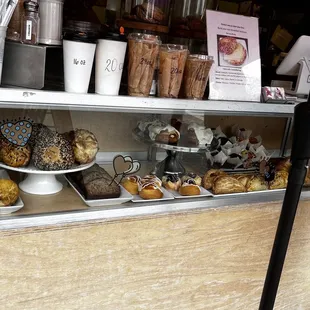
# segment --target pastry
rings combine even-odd
[[[245,174],[242,174],[238,175],[233,175],[233,177],[237,179],[240,183],[241,182],[244,187],[247,188],[249,180],[250,180],[251,176]]]
[[[175,174],[170,174],[168,175],[167,175],[162,178],[162,182],[165,189],[171,190],[178,191],[181,185],[181,180],[179,176]]]
[[[73,165],[75,161],[74,154],[71,144],[61,135],[56,132],[42,130],[40,133],[34,148],[32,157],[35,167],[41,170],[49,171],[64,170],[70,169]]]
[[[7,140],[0,135],[0,161],[3,161],[3,153],[4,149],[8,147],[10,144]]]
[[[148,175],[144,177],[140,180],[141,185],[142,184],[148,183],[152,182],[154,183],[159,187],[163,186],[162,185],[162,181],[155,175]]]
[[[91,162],[95,159],[99,149],[98,141],[93,133],[87,130],[83,129],[77,129],[77,130],[69,132],[70,133],[65,134],[66,137],[70,142],[74,152],[75,160],[77,163],[82,164],[87,164]]]
[[[30,145],[28,145],[24,147],[15,146],[11,144],[6,144],[1,150],[1,156],[0,156],[3,162],[8,166],[16,168],[20,167],[24,167],[28,165],[31,157],[31,150],[29,146]]]
[[[139,176],[129,176],[125,178],[124,178],[121,184],[130,194],[134,195],[138,195],[139,191],[139,186],[141,179]]]
[[[179,190],[179,193],[183,196],[197,196],[201,194],[201,190],[199,186],[196,183],[194,179],[187,179],[182,185]]]
[[[220,52],[226,55],[229,55],[233,53],[237,47],[237,43],[238,44],[236,39],[232,37],[222,37],[224,38],[220,38],[218,45],[219,52]]]
[[[115,198],[119,198],[121,194],[120,187],[115,181],[112,182],[113,178],[102,168],[96,164],[88,169],[80,172],[69,174],[68,175],[69,178],[77,188],[80,193],[88,200],[93,200]]]
[[[0,179],[0,207],[6,206],[10,206],[15,204],[19,197],[19,191],[18,187],[16,183],[10,180],[6,179]]]
[[[180,138],[180,134],[175,128],[170,125],[161,125],[153,124],[155,125],[150,125],[148,128],[149,136],[152,141],[154,141],[166,144],[174,144],[178,142]]]
[[[146,200],[155,199],[160,199],[163,197],[163,193],[161,189],[154,181],[150,181],[140,185],[139,188],[139,193],[140,197]]]
[[[289,173],[285,171],[278,171],[275,173],[275,177],[274,180],[269,182],[269,188],[270,190],[279,189],[285,189],[287,186]]]
[[[276,165],[276,171],[285,171],[289,173],[291,168],[291,163],[289,158],[282,160]]]
[[[202,186],[206,189],[208,190],[212,188],[213,186],[214,179],[218,177],[219,176],[224,176],[227,174],[224,171],[215,169],[212,169],[208,171],[203,178]]]
[[[232,176],[218,176],[214,181],[213,187],[212,187],[214,194],[228,194],[235,193],[246,192],[246,187],[239,181],[234,177]]]
[[[202,178],[199,175],[192,172],[187,174],[182,177],[182,183],[186,182],[188,180],[193,179],[198,186],[201,186],[202,182]]]
[[[188,126],[188,141],[189,145],[193,145],[197,146],[202,145],[210,145],[212,141],[214,136],[212,130],[209,128],[204,127],[206,126],[201,126],[195,123],[190,123]]]
[[[36,123],[32,125],[32,133],[30,138],[29,139],[28,144],[31,148],[33,150],[37,140],[41,132],[42,131],[46,131],[50,132],[51,130],[46,126],[40,123]]]
[[[254,175],[250,177],[247,183],[247,185],[246,187],[248,192],[260,191],[267,190],[268,190],[268,184],[262,176],[258,175]]]
[[[231,64],[232,65],[239,66],[243,64],[246,58],[247,54],[246,50],[245,49],[242,44],[238,43],[237,42],[237,46],[233,53],[228,55],[226,53],[224,56],[224,60]]]

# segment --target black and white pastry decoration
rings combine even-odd
[[[140,170],[141,166],[140,162],[136,160],[133,160],[131,156],[127,156],[117,155],[113,160],[113,167],[115,174],[111,184],[120,176],[121,177],[119,181],[119,183],[128,175],[135,174]]]

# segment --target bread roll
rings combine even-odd
[[[15,204],[19,197],[19,191],[18,187],[16,183],[10,180],[6,179],[0,179],[0,205],[1,207],[6,206],[10,206]]]

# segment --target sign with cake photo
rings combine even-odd
[[[243,16],[207,10],[208,54],[214,56],[214,65],[210,73],[210,94],[208,98],[218,100],[260,101],[261,87],[261,65],[259,49],[258,22],[257,18]]]

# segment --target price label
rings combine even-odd
[[[85,66],[86,64],[86,60],[82,59],[81,60],[76,58],[73,59],[73,64],[76,65],[80,65]]]

